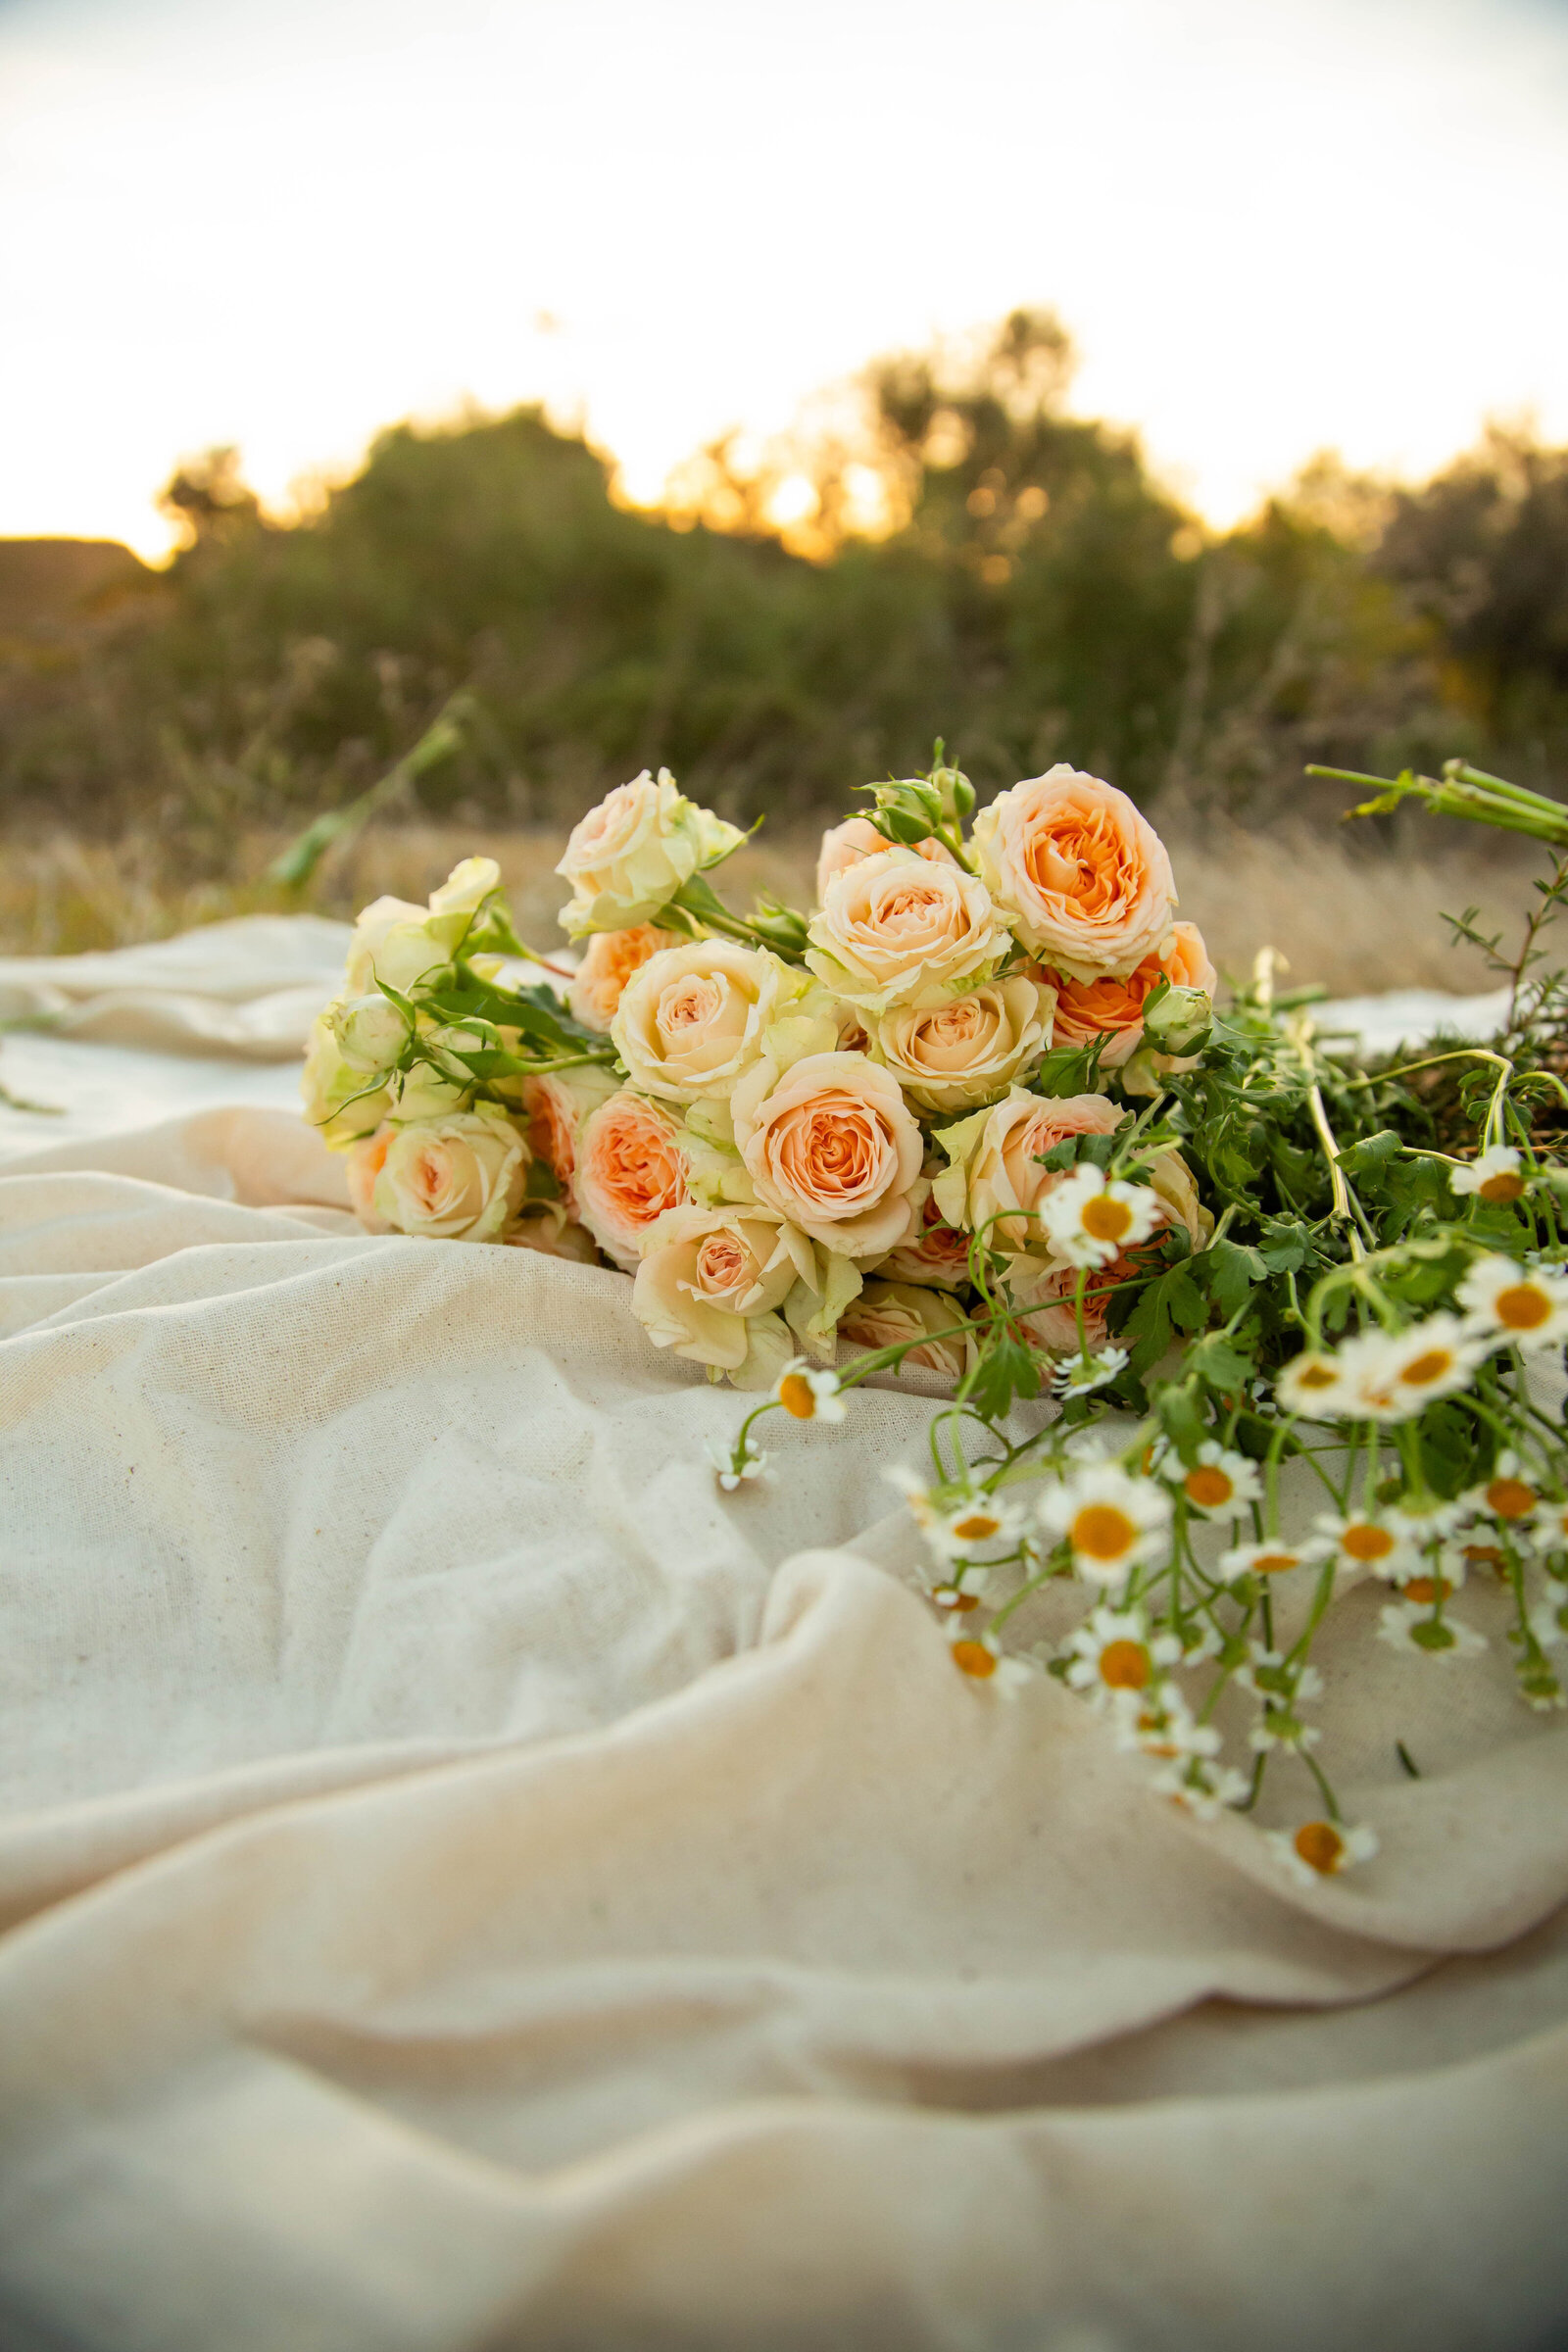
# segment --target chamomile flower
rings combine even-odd
[[[1490,1479],[1466,1493],[1462,1499],[1464,1506],[1478,1518],[1487,1518],[1503,1527],[1518,1527],[1521,1533],[1534,1530],[1542,1499],[1536,1487],[1522,1476],[1518,1455],[1509,1449],[1498,1456]]]
[[[1113,1463],[1086,1461],[1045,1494],[1039,1504],[1040,1519],[1050,1535],[1069,1542],[1076,1571],[1089,1582],[1107,1587],[1118,1585],[1134,1567],[1157,1553],[1171,1515],[1171,1502],[1163,1489],[1152,1481],[1134,1479]]]
[[[1014,1544],[1022,1529],[1022,1517],[1017,1507],[987,1492],[959,1497],[947,1510],[934,1512],[923,1531],[935,1549],[947,1558],[957,1558],[1000,1544]]]
[[[1450,1168],[1448,1174],[1450,1191],[1457,1197],[1477,1196],[1491,1205],[1504,1205],[1517,1201],[1526,1188],[1526,1180],[1521,1173],[1521,1153],[1512,1147],[1494,1146],[1479,1155],[1475,1160]]]
[[[1108,1345],[1097,1352],[1065,1359],[1057,1365],[1052,1379],[1052,1394],[1062,1399],[1091,1393],[1113,1382],[1129,1359],[1127,1349]]]
[[[1231,1547],[1221,1554],[1217,1564],[1218,1575],[1232,1584],[1244,1575],[1270,1576],[1287,1573],[1296,1568],[1320,1564],[1326,1553],[1326,1545],[1316,1541],[1293,1544],[1280,1537]]]
[[[1538,1601],[1528,1614],[1529,1629],[1536,1642],[1544,1650],[1568,1642],[1568,1610],[1560,1588],[1556,1588],[1547,1596]]]
[[[1342,1352],[1348,1397],[1341,1409],[1349,1417],[1396,1423],[1414,1416],[1429,1402],[1466,1387],[1486,1350],[1457,1317],[1442,1311],[1398,1334],[1368,1330],[1348,1342]]]
[[[1257,1467],[1245,1455],[1223,1447],[1216,1440],[1206,1440],[1200,1445],[1194,1466],[1184,1472],[1178,1462],[1166,1465],[1166,1476],[1175,1478],[1190,1507],[1205,1517],[1232,1517],[1243,1507],[1262,1498],[1262,1486]]]
[[[1548,1553],[1568,1549],[1568,1502],[1560,1498],[1553,1498],[1540,1503],[1528,1532],[1535,1546],[1541,1552]]]
[[[902,1494],[923,1535],[941,1559],[953,1560],[1003,1542],[1014,1544],[1024,1523],[1017,1506],[990,1493],[956,1490],[951,1486],[928,1487],[906,1465],[887,1466],[882,1475]]]
[[[793,1418],[837,1423],[846,1420],[846,1406],[840,1394],[840,1382],[836,1372],[811,1365],[805,1357],[795,1357],[782,1369],[772,1395]]]
[[[709,1457],[713,1464],[718,1487],[725,1493],[734,1493],[744,1484],[761,1479],[767,1472],[769,1458],[765,1451],[748,1449],[744,1457],[737,1461],[733,1452],[720,1452],[710,1446]]]
[[[1268,1753],[1280,1747],[1301,1752],[1318,1745],[1322,1736],[1320,1728],[1306,1723],[1289,1709],[1270,1708],[1249,1734],[1250,1744],[1254,1753]]]
[[[1119,1612],[1102,1605],[1075,1631],[1062,1654],[1070,1659],[1065,1679],[1070,1687],[1085,1691],[1096,1707],[1124,1707],[1137,1714],[1161,1668],[1180,1659],[1181,1642],[1168,1634],[1151,1637],[1143,1614],[1136,1610]]]
[[[1042,1201],[1040,1213],[1048,1246],[1058,1261],[1091,1269],[1109,1265],[1121,1251],[1149,1238],[1165,1213],[1152,1188],[1108,1179],[1102,1169],[1087,1163],[1075,1167]]]
[[[1165,1795],[1203,1821],[1216,1819],[1223,1809],[1246,1802],[1252,1787],[1248,1776],[1233,1767],[1221,1766],[1203,1757],[1191,1757],[1172,1762],[1153,1777],[1151,1785],[1155,1792]]]
[[[1275,1375],[1275,1394],[1283,1411],[1298,1417],[1317,1419],[1335,1418],[1347,1409],[1346,1368],[1338,1355],[1308,1348],[1296,1356]]]
[[[1199,1723],[1184,1695],[1173,1683],[1165,1682],[1136,1709],[1118,1710],[1117,1744],[1124,1749],[1135,1749],[1149,1757],[1169,1762],[1217,1756],[1223,1743],[1220,1733],[1211,1725]]]
[[[1400,1599],[1417,1607],[1431,1607],[1448,1598],[1465,1582],[1465,1565],[1462,1558],[1444,1555],[1441,1570],[1424,1560],[1414,1561],[1396,1577],[1396,1582]]]
[[[950,1621],[947,1630],[954,1662],[965,1676],[975,1681],[989,1684],[999,1691],[1014,1692],[1037,1679],[1037,1668],[1027,1660],[1004,1651],[999,1639],[991,1633],[979,1637],[969,1634],[958,1621]]]
[[[927,1595],[934,1605],[951,1618],[966,1615],[981,1606],[989,1582],[984,1571],[964,1570],[957,1579],[944,1580],[931,1587]]]
[[[1472,1329],[1492,1342],[1502,1338],[1525,1352],[1560,1348],[1568,1337],[1568,1275],[1562,1268],[1526,1268],[1505,1255],[1489,1253],[1476,1258],[1458,1289],[1458,1298]]]
[[[1375,1510],[1345,1515],[1328,1513],[1318,1514],[1313,1521],[1317,1531],[1332,1543],[1340,1567],[1347,1572],[1373,1575],[1393,1582],[1404,1564],[1413,1564],[1415,1555],[1408,1535]]]
[[[1428,1607],[1407,1600],[1381,1609],[1377,1638],[1396,1648],[1446,1660],[1478,1654],[1488,1648],[1486,1638],[1452,1617],[1434,1618]]]
[[[1266,1842],[1298,1884],[1309,1886],[1374,1857],[1380,1847],[1375,1832],[1366,1825],[1351,1826],[1320,1820],[1304,1824],[1293,1833],[1265,1832]]]
[[[1415,1550],[1423,1551],[1452,1533],[1466,1515],[1466,1503],[1461,1500],[1445,1500],[1428,1493],[1424,1494],[1406,1492],[1396,1503],[1386,1506],[1384,1516],[1390,1526]]]

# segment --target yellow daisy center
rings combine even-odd
[[[789,1373],[781,1379],[778,1392],[779,1401],[794,1418],[808,1419],[814,1417],[816,1410],[816,1397],[808,1380],[801,1373]]]
[[[1151,1673],[1151,1661],[1145,1645],[1130,1639],[1122,1638],[1108,1642],[1099,1656],[1099,1670],[1102,1681],[1112,1689],[1141,1690],[1147,1686]]]
[[[1485,1179],[1478,1188],[1480,1198],[1492,1204],[1508,1204],[1518,1200],[1522,1196],[1525,1188],[1524,1179],[1515,1171],[1501,1171]]]
[[[952,1533],[965,1542],[984,1542],[1000,1533],[1001,1522],[994,1513],[977,1510],[953,1523]]]
[[[1521,1480],[1511,1477],[1500,1477],[1493,1481],[1486,1489],[1486,1502],[1495,1516],[1510,1521],[1521,1519],[1535,1508],[1538,1498],[1534,1490]]]
[[[1298,1564],[1298,1556],[1292,1551],[1282,1549],[1271,1551],[1265,1551],[1251,1561],[1252,1573],[1265,1575],[1289,1570]]]
[[[1342,1547],[1348,1556],[1360,1562],[1368,1563],[1389,1557],[1396,1547],[1395,1538],[1388,1530],[1373,1523],[1356,1523],[1347,1528],[1341,1540]]]
[[[1434,1578],[1429,1575],[1415,1577],[1407,1580],[1402,1589],[1405,1597],[1418,1605],[1431,1606],[1440,1596],[1446,1598],[1454,1589],[1447,1579]]]
[[[1297,1833],[1293,1841],[1296,1852],[1303,1862],[1320,1875],[1332,1875],[1340,1868],[1345,1852],[1345,1839],[1329,1822],[1317,1821],[1302,1826]]]
[[[1400,1382],[1415,1389],[1432,1385],[1446,1375],[1453,1366],[1455,1359],[1451,1349],[1439,1348],[1425,1350],[1402,1367],[1396,1376]]]
[[[952,1654],[955,1662],[962,1672],[976,1679],[988,1679],[995,1673],[998,1662],[996,1655],[980,1642],[969,1640],[959,1640],[953,1644]]]
[[[1105,1194],[1099,1194],[1092,1197],[1084,1206],[1081,1219],[1083,1229],[1090,1237],[1102,1242],[1118,1242],[1126,1235],[1133,1221],[1132,1212],[1128,1204]]]
[[[1298,1385],[1304,1390],[1320,1391],[1337,1386],[1338,1374],[1333,1364],[1320,1360],[1314,1360],[1303,1366],[1296,1376]]]
[[[1073,1519],[1070,1534],[1073,1550],[1102,1561],[1115,1560],[1127,1552],[1137,1541],[1139,1529],[1128,1514],[1112,1504],[1097,1502],[1084,1506]]]
[[[1499,1324],[1509,1330],[1529,1331],[1538,1329],[1549,1320],[1553,1305],[1548,1296],[1534,1285],[1520,1284],[1499,1292],[1494,1302],[1494,1310]]]
[[[1192,1501],[1203,1508],[1219,1507],[1234,1496],[1235,1482],[1228,1473],[1212,1465],[1201,1465],[1187,1475],[1183,1483],[1185,1491]]]

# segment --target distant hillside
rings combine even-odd
[[[664,514],[628,511],[602,455],[535,411],[381,434],[360,472],[292,525],[266,516],[227,449],[182,466],[162,496],[186,544],[156,573],[112,541],[0,541],[0,825],[156,830],[200,877],[227,874],[245,828],[288,828],[366,790],[460,697],[463,718],[444,760],[421,769],[410,810],[515,827],[560,825],[639,767],[667,762],[688,790],[729,817],[804,823],[844,810],[856,786],[924,765],[939,735],[985,794],[1067,759],[1153,805],[1259,822],[1340,810],[1343,794],[1303,784],[1308,761],[1388,773],[1458,754],[1537,787],[1568,779],[1568,454],[1496,433],[1424,488],[1395,493],[1323,464],[1235,530],[1209,532],[1149,472],[1135,438],[1066,411],[1064,337],[1050,318],[1016,316],[974,360],[898,359],[871,370],[858,440],[794,446],[780,482],[738,468],[726,444],[705,453]],[[804,490],[811,532],[775,527],[772,489]],[[879,490],[880,537],[858,527],[863,475]]]
[[[64,538],[0,538],[0,635],[12,637],[53,633],[98,615],[121,600],[124,593],[155,577],[130,549],[116,541]]]

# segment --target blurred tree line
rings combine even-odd
[[[985,790],[1067,758],[1154,802],[1259,822],[1308,808],[1300,769],[1310,760],[1388,770],[1458,752],[1542,786],[1568,766],[1568,455],[1497,432],[1425,488],[1387,493],[1321,461],[1241,528],[1214,535],[1150,477],[1134,437],[1065,413],[1071,352],[1054,318],[1021,312],[970,350],[893,360],[870,369],[851,405],[760,452],[723,441],[681,469],[660,514],[628,510],[600,456],[530,409],[428,431],[402,424],[378,437],[361,473],[293,526],[268,519],[225,450],[179,470],[163,495],[188,542],[166,572],[110,564],[94,593],[51,602],[11,583],[0,542],[0,782],[7,823],[44,819],[103,830],[154,821],[216,873],[245,826],[290,824],[364,791],[464,689],[459,748],[419,779],[422,806],[514,823],[561,823],[612,782],[661,760],[726,815],[810,818],[842,808],[854,784],[923,764],[939,733]]]

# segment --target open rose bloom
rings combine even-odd
[[[1145,1152],[1126,1173],[1138,1189],[1137,1240],[1086,1283],[1044,1210],[1081,1150],[1101,1168],[1133,1127],[1137,1082],[1178,1063],[1162,1049],[1207,1006],[1215,977],[1198,932],[1180,921],[1167,854],[1133,803],[1107,783],[1063,765],[1005,790],[965,829],[947,770],[887,789],[906,798],[890,815],[846,817],[823,835],[815,905],[793,929],[717,912],[707,875],[743,837],[686,796],[668,771],[642,772],[582,816],[561,862],[576,963],[555,991],[503,970],[516,950],[492,861],[469,859],[424,905],[379,900],[357,924],[345,996],[319,1023],[307,1067],[307,1114],[346,1160],[353,1206],[369,1232],[498,1243],[564,1261],[634,1274],[627,1300],[653,1345],[745,1387],[764,1386],[793,1361],[830,1365],[839,1349],[893,1351],[917,1370],[956,1381],[974,1360],[985,1314],[1004,1310],[1044,1355],[1115,1339],[1114,1288],[1177,1232],[1199,1249],[1212,1225],[1176,1152]],[[1118,1169],[1101,1217],[1121,1216]],[[1047,1084],[1065,1054],[1079,1076]],[[476,1016],[474,978],[492,993]]]

